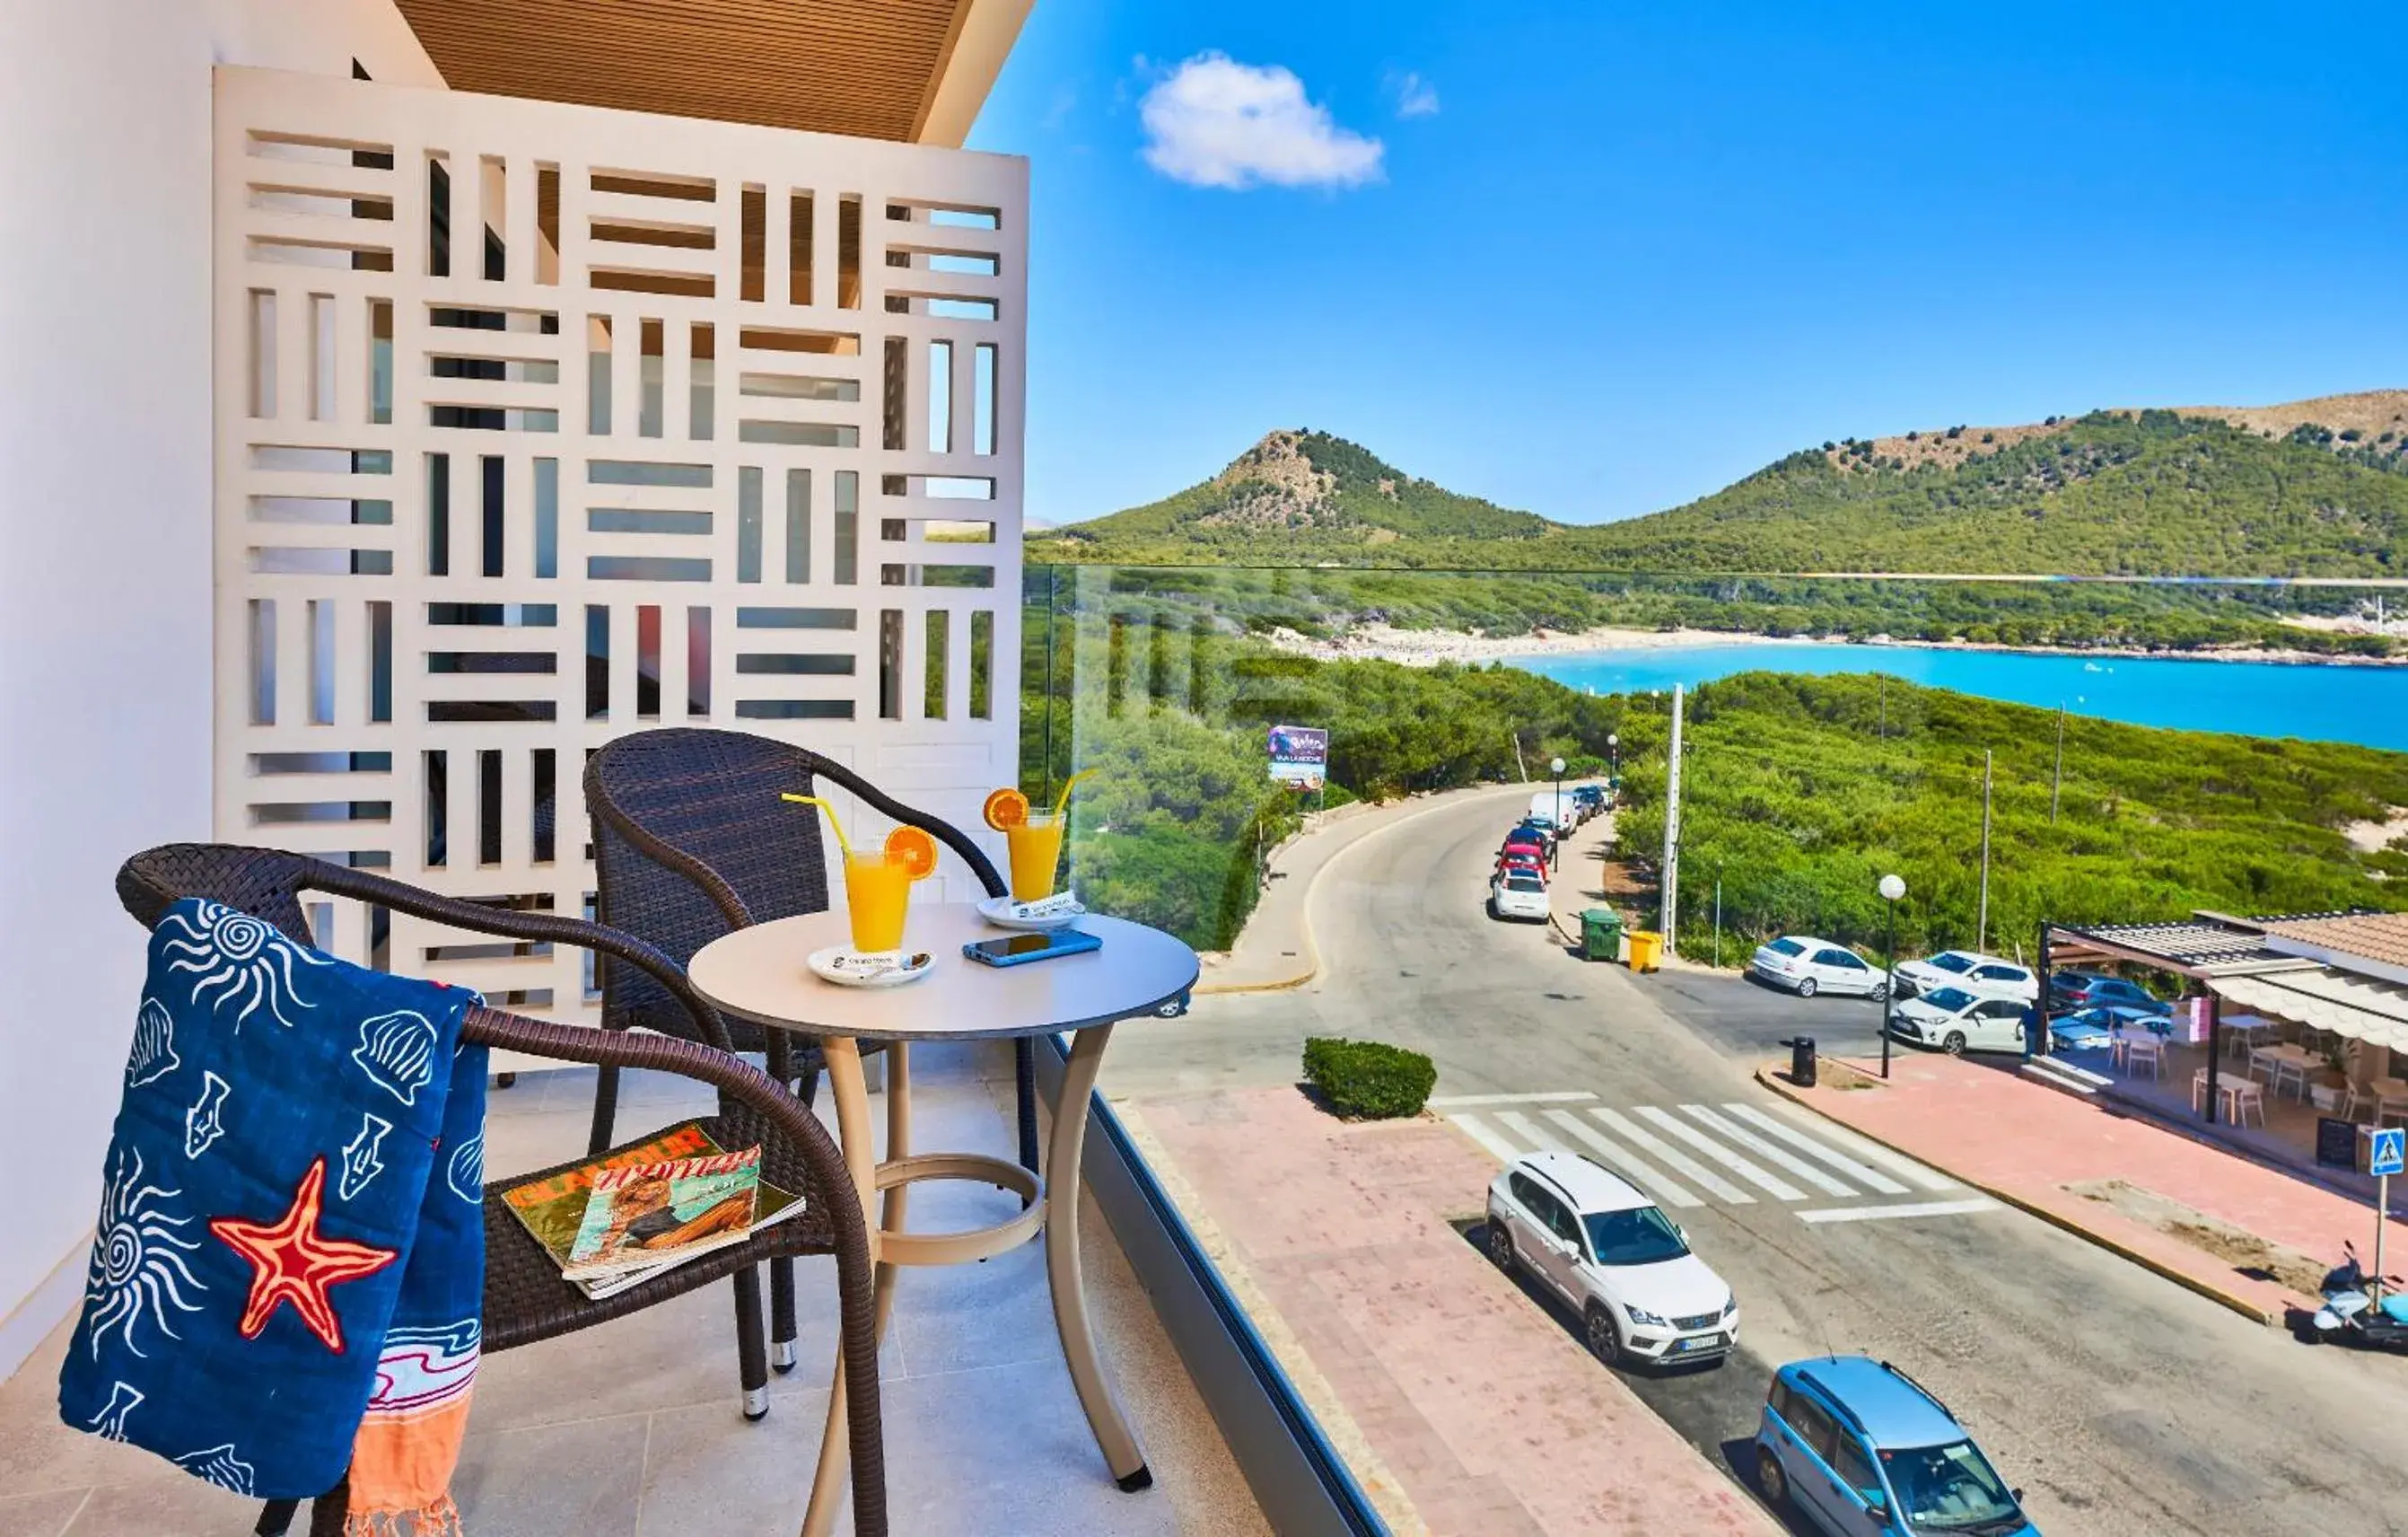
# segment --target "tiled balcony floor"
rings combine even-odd
[[[1136,1495],[1115,1489],[1089,1432],[1055,1342],[1039,1242],[970,1268],[903,1271],[882,1363],[891,1528],[900,1537],[1001,1537],[1005,1534],[1268,1533],[1268,1528],[1092,1201],[1082,1217],[1082,1255],[1097,1338],[1147,1447],[1156,1485]],[[797,1261],[800,1366],[771,1380],[771,1415],[749,1426],[739,1417],[730,1285],[724,1282],[606,1327],[489,1357],[482,1367],[455,1489],[471,1537],[618,1537],[705,1532],[779,1534],[798,1530],[824,1415],[836,1324],[831,1260]],[[55,1381],[70,1327],[64,1324],[0,1390],[0,1537],[231,1537],[249,1531],[257,1505],[214,1490],[151,1456],[65,1429],[55,1416]],[[1010,1156],[1009,1046],[976,1043],[914,1054],[914,1143]],[[554,1163],[581,1151],[592,1099],[590,1071],[529,1075],[490,1098],[486,1156],[492,1175]],[[710,1110],[709,1093],[677,1078],[634,1074],[622,1090],[621,1137]],[[912,1191],[910,1226],[933,1230],[993,1223],[1016,1206],[995,1189],[924,1184]]]

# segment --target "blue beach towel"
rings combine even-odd
[[[83,1308],[61,1376],[60,1411],[66,1424],[152,1451],[212,1484],[257,1499],[316,1497],[351,1473],[351,1529],[457,1530],[448,1493],[478,1357],[483,1265],[481,1157],[486,1050],[458,1042],[474,993],[363,969],[286,939],[271,926],[219,903],[184,899],[155,928],[111,1143]]]

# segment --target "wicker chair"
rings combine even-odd
[[[701,728],[665,728],[619,736],[590,756],[583,779],[598,874],[598,918],[609,927],[638,937],[683,966],[710,941],[757,922],[824,911],[830,906],[820,816],[779,799],[781,792],[810,793],[825,778],[893,821],[923,827],[955,852],[992,898],[1008,889],[986,855],[957,828],[894,799],[842,765],[809,750],[755,735]],[[645,971],[605,955],[601,968],[605,1023],[615,1029],[640,1027],[671,1035],[691,1034],[692,1021]],[[812,1102],[820,1064],[817,1049],[805,1039],[732,1020],[727,1027],[736,1050],[765,1053],[771,1078],[799,1085],[804,1104]],[[1015,1041],[1019,1162],[1033,1172],[1039,1164],[1032,1041]],[[791,1267],[771,1266],[772,1362],[781,1373],[795,1365]],[[604,1147],[612,1141],[618,1076],[606,1067],[597,1085],[590,1145]]]
[[[461,928],[523,941],[581,946],[642,973],[682,1013],[684,1039],[619,1033],[537,1020],[481,1006],[470,1010],[462,1035],[468,1041],[559,1060],[676,1072],[719,1089],[719,1113],[702,1123],[724,1146],[763,1146],[765,1175],[807,1196],[803,1214],[597,1302],[587,1300],[503,1205],[498,1184],[486,1186],[486,1270],[482,1348],[503,1351],[608,1322],[732,1275],[736,1288],[738,1346],[751,1419],[752,1390],[766,1387],[756,1266],[802,1255],[832,1255],[836,1260],[856,1534],[867,1537],[887,1531],[869,1253],[863,1215],[841,1154],[819,1120],[783,1087],[733,1054],[718,1013],[693,992],[679,969],[643,942],[586,921],[448,898],[381,876],[278,850],[183,843],[152,849],[127,860],[116,881],[121,902],[144,926],[154,926],[171,904],[189,896],[211,898],[270,923],[297,941],[314,942],[299,898],[306,891],[345,897]],[[340,1487],[313,1504],[311,1532],[339,1532],[345,1508]],[[262,1515],[260,1532],[281,1532],[296,1502],[275,1501]]]

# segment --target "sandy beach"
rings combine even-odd
[[[2408,665],[2408,654],[2383,658],[2334,655],[2291,648],[2207,647],[2176,651],[2127,646],[2068,647],[2015,646],[1961,640],[1891,639],[1884,636],[1859,640],[1842,636],[1770,636],[1749,632],[1602,626],[1577,632],[1540,630],[1517,636],[1496,637],[1447,630],[1410,630],[1378,624],[1355,626],[1334,638],[1312,638],[1284,627],[1271,630],[1265,639],[1280,649],[1323,660],[1383,660],[1419,668],[1444,663],[1477,665],[1531,657],[1697,647],[1785,644],[1892,646],[1939,650],[2009,652],[2095,657],[2132,657],[2306,665],[2391,667]]]
[[[1517,636],[1495,637],[1443,630],[1410,630],[1376,624],[1356,626],[1337,637],[1318,639],[1286,628],[1272,629],[1266,638],[1278,648],[1325,660],[1385,660],[1411,666],[1431,666],[1443,662],[1474,665],[1510,659],[1609,651],[1656,650],[1705,645],[1786,644],[1786,639],[1746,633],[1688,629],[1656,630],[1607,626],[1576,632],[1539,630]]]

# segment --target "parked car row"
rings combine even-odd
[[[1550,814],[1538,814],[1536,808],[1541,799],[1554,806],[1554,790],[1533,799],[1534,812],[1511,827],[1502,840],[1489,883],[1488,908],[1491,917],[1547,922],[1552,912],[1547,888],[1561,839]],[[1563,800],[1568,822],[1572,818],[1572,791],[1567,790]]]
[[[1746,969],[1757,980],[1809,998],[1824,993],[1893,1000],[1888,1027],[1894,1038],[1956,1054],[1971,1051],[2022,1052],[2041,998],[2038,973],[2019,962],[1971,950],[1951,950],[1898,964],[1886,973],[1847,946],[1811,936],[1786,934],[1756,948]],[[2133,982],[2092,971],[2052,972],[2047,989],[2050,1028],[2078,1027],[2085,1036],[2137,1025],[2161,1031],[2172,1007]]]
[[[1754,1444],[1756,1485],[1773,1509],[1845,1537],[1946,1532],[1992,1537],[2038,1537],[2019,1500],[1939,1397],[1885,1361],[1835,1355],[1783,1364],[1770,1382]],[[1586,1155],[1548,1149],[1516,1156],[1488,1186],[1484,1236],[1488,1256],[1501,1271],[1526,1273],[1577,1313],[1590,1352],[1609,1367],[1640,1368],[1725,1361],[1737,1346],[1741,1311],[1733,1289],[1692,1249],[1686,1233],[1630,1182]]]

